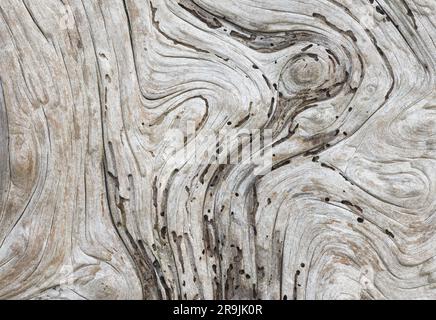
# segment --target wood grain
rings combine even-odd
[[[273,0],[108,0],[0,0],[0,299],[436,299],[436,81],[436,2],[432,0]]]

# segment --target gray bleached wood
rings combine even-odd
[[[435,78],[436,4],[435,0],[306,0],[219,0],[66,0],[0,0],[0,299],[436,299],[436,101]],[[238,158],[238,152],[248,152],[252,159],[220,164],[208,153],[211,148]],[[233,131],[248,139],[211,143],[200,140],[211,133]],[[250,148],[250,137],[261,134],[260,150]],[[180,155],[195,144],[200,153]]]

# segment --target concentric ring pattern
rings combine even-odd
[[[0,0],[0,299],[436,299],[436,2],[432,0],[114,0]]]

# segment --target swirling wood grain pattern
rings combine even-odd
[[[436,2],[432,0],[220,0],[0,0],[0,299],[436,299],[436,45]],[[186,149],[204,133],[222,131],[271,132],[271,141],[251,156],[261,162],[217,163],[207,152],[201,160],[177,156],[181,145],[167,133],[177,129],[183,133],[181,146]],[[230,143],[229,154],[248,149],[246,141]],[[259,164],[269,156],[273,159],[269,171]],[[185,124],[194,123],[194,135]],[[201,152],[212,146],[203,142]]]

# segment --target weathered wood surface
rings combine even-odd
[[[219,299],[361,299],[436,298],[436,104],[435,100],[436,0],[218,0],[0,0],[0,299]],[[255,134],[262,128],[273,139],[251,155],[254,161],[238,161],[228,164],[214,162],[209,153],[195,158],[174,153],[194,144],[203,133],[232,130]],[[229,143],[228,152],[232,155],[249,147],[247,140]],[[215,145],[206,142],[198,144],[201,152]],[[181,143],[173,134],[176,128],[183,133]]]

